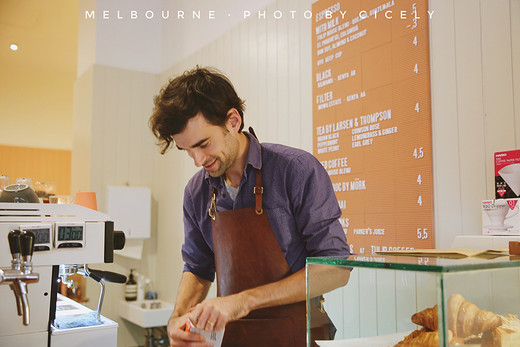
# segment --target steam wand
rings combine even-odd
[[[15,294],[18,316],[23,315],[23,325],[29,325],[30,321],[30,313],[27,284],[34,283],[39,281],[39,274],[32,272],[32,255],[34,247],[34,240],[35,236],[32,231],[24,231],[14,230],[8,233],[9,244],[12,257],[11,268],[6,268],[0,269],[0,284],[8,284]]]
[[[86,264],[85,264],[82,269],[78,270],[78,273],[82,274],[83,276],[92,278],[100,284],[101,288],[98,303],[96,314],[96,318],[99,323],[100,321],[100,314],[104,298],[105,288],[105,281],[109,282],[120,283],[126,283],[126,276],[116,273],[112,272],[93,269],[88,268]]]

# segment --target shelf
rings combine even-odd
[[[348,258],[334,257],[313,257],[307,258],[307,264],[326,265],[333,265],[349,267],[356,267],[381,269],[383,268],[396,270],[415,271],[444,273],[486,269],[494,269],[512,267],[520,267],[520,261],[516,258],[512,259],[508,256],[503,256],[493,259],[472,258],[454,259],[446,259],[430,257],[402,256],[378,256],[380,255],[364,256],[352,255]]]

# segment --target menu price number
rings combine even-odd
[[[429,235],[428,233],[428,229],[426,228],[417,228],[417,238],[420,240],[424,240],[428,239]]]
[[[416,159],[420,159],[424,157],[424,148],[422,147],[418,147],[420,148],[414,148],[413,155],[414,158]]]
[[[428,265],[430,261],[430,258],[426,257],[419,257],[418,260],[418,265]]]

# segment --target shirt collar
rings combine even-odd
[[[261,146],[257,138],[247,131],[243,131],[249,140],[249,146],[246,167],[249,165],[256,169],[262,169],[262,159]],[[204,169],[201,170],[205,170],[204,175],[205,180],[209,182],[211,181],[215,183],[222,183],[221,177],[214,177],[210,176],[208,172]],[[246,175],[246,172],[242,174]]]

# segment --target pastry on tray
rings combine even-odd
[[[448,327],[453,333],[455,337],[465,338],[471,336],[480,334],[494,329],[501,325],[501,320],[499,316],[490,311],[480,309],[474,304],[464,299],[463,295],[457,294],[453,294],[448,301]]]
[[[448,301],[448,335],[449,346],[468,345],[486,347],[507,347],[520,346],[520,321],[516,315],[509,314],[499,315],[487,310],[482,310],[459,294],[453,294]],[[401,347],[414,346],[428,347],[429,346],[439,346],[438,320],[437,305],[433,307],[427,308],[415,314],[411,318],[412,322],[422,327],[414,331],[408,335],[395,346]]]
[[[424,327],[428,329],[433,331],[438,329],[437,305],[433,306],[435,307],[428,308],[417,313],[413,315],[411,319],[413,323]]]

